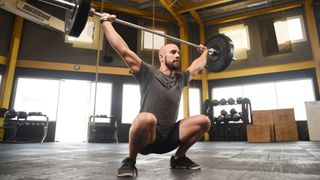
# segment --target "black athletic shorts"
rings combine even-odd
[[[148,145],[139,152],[141,154],[146,155],[152,153],[161,154],[169,152],[175,149],[181,145],[181,141],[179,139],[179,127],[180,121],[179,121],[177,122],[176,122],[172,129],[170,133],[168,134],[167,139],[163,140],[159,140],[158,136],[156,136],[156,139],[154,143]]]

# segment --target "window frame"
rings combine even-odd
[[[160,48],[159,49],[155,48],[145,48],[145,40],[144,36],[146,31],[142,31],[144,30],[140,31],[141,37],[140,35],[141,39],[140,39],[141,44],[140,49],[141,47],[141,51],[151,52],[152,51],[159,51]],[[164,33],[162,34],[167,34],[167,33],[166,29],[162,28],[159,28],[145,27],[154,31],[160,31]],[[164,41],[162,46],[159,46],[161,47],[167,43],[167,39],[164,37],[154,34],[154,40],[156,36],[158,36],[162,38],[163,38]],[[146,32],[149,33],[151,32]],[[153,34],[152,32],[151,34]]]
[[[234,56],[236,60],[244,60],[248,58],[247,55],[247,51],[251,50],[250,39],[250,35],[248,25],[246,25],[242,23],[242,24],[233,25],[219,28],[218,30],[220,34],[226,34],[228,32],[239,30],[245,30],[246,36],[247,47],[245,48],[241,48],[239,49],[235,47],[234,50]]]
[[[277,19],[274,20],[273,24],[275,24],[275,23],[280,21],[284,21],[288,22],[288,20],[290,20],[298,18],[300,20],[300,24],[302,33],[302,37],[304,38],[297,40],[288,39],[291,44],[301,42],[307,41],[306,33],[305,22],[304,24],[304,19],[303,15],[293,15],[295,16],[290,16],[285,18]],[[289,32],[288,30],[289,35],[290,37],[290,28],[288,27]],[[276,26],[274,26],[275,30],[275,32],[276,34]],[[277,38],[277,34],[274,35],[276,35],[276,39]],[[278,45],[282,45],[280,44],[278,43]],[[284,44],[286,43],[281,43]]]

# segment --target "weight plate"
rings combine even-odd
[[[210,55],[208,55],[208,57],[206,65],[206,69],[210,72],[220,72],[225,70],[230,64],[233,59],[234,51],[234,47],[233,43],[231,39],[225,35],[221,34],[217,34],[217,35],[212,36],[206,44],[206,46],[208,49],[212,48],[219,52],[215,52]]]
[[[73,9],[67,10],[65,18],[65,34],[69,36],[75,37],[79,37],[81,33],[85,27],[86,23],[87,23],[88,17],[90,10],[91,4],[91,0],[73,0],[73,2],[71,2],[75,4],[75,6]]]

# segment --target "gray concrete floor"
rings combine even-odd
[[[261,144],[251,144],[244,142],[200,142],[191,148],[187,155],[202,166],[202,170],[175,170],[169,168],[169,161],[170,157],[173,152],[161,155],[152,154],[147,156],[139,155],[137,162],[137,167],[139,171],[139,176],[131,179],[149,180],[159,179],[163,180],[174,179],[180,180],[193,179],[201,180],[240,179],[255,179],[259,180],[264,179],[320,179],[320,142],[271,143]],[[90,179],[98,180],[103,179],[125,179],[116,177],[116,173],[122,159],[126,157],[128,144],[124,143],[116,144],[68,143],[46,143],[42,144],[0,144],[0,180],[15,179]]]

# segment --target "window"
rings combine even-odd
[[[184,118],[184,114],[183,103],[184,103],[183,99],[183,95],[182,93],[179,106],[179,110],[178,114],[177,121],[183,119]]]
[[[189,88],[189,106],[190,116],[199,115],[201,114],[201,109],[200,111],[201,104],[200,89],[198,88]]]
[[[37,112],[41,112],[49,117],[49,121],[56,121],[56,141],[77,141],[79,142],[86,141],[87,137],[87,127],[89,116],[93,114],[93,110],[95,89],[95,83],[89,81],[77,80],[60,80],[44,79],[22,78],[18,78],[17,85],[17,90],[15,95],[14,108],[16,111]],[[96,114],[101,114],[110,115],[111,110],[112,84],[108,83],[99,83],[97,84],[96,107]],[[73,133],[70,133],[70,129],[74,129]],[[34,116],[32,120],[36,120]],[[38,117],[42,119],[43,121],[43,117]]]
[[[93,43],[94,35],[94,33],[95,23],[91,21],[92,22],[88,21],[86,24],[86,25],[84,29],[80,35],[79,37],[74,37],[68,36],[68,41],[70,41],[82,43]]]
[[[298,120],[306,120],[305,102],[308,101],[315,101],[315,97],[313,84],[312,79],[300,79],[302,80],[281,81],[275,83],[276,88],[277,92],[278,104],[278,108],[294,108],[295,114],[295,118]]]
[[[198,88],[189,88],[189,112],[190,116],[199,115],[201,114],[201,108],[202,102],[201,104],[200,89]],[[183,95],[182,93],[179,108],[179,110],[177,120],[180,120],[184,118],[183,102],[184,103]]]
[[[231,39],[234,44],[234,48],[235,52],[234,57],[237,59],[235,60],[247,59],[247,50],[250,50],[250,43],[248,30],[248,26],[243,25],[245,24],[241,24],[239,25],[221,28],[219,29],[219,33],[225,34],[227,36]]]
[[[235,99],[238,97],[246,97],[250,99],[252,106],[252,110],[268,110],[275,109],[294,108],[296,120],[306,120],[305,106],[304,102],[309,101],[315,101],[315,97],[313,84],[312,79],[299,79],[295,80],[279,81],[264,83],[245,84],[243,85],[226,87],[216,88],[212,88],[212,95],[213,99],[219,100],[222,98],[227,98],[231,97]],[[226,108],[223,106],[216,106],[214,110],[215,117],[219,115],[221,110]],[[241,108],[235,107],[237,111],[241,111]]]
[[[55,141],[64,142],[83,142],[87,140],[88,123],[90,108],[90,100],[91,82],[84,80],[76,80],[64,79],[60,81],[59,100],[58,104],[56,128]]]
[[[57,116],[57,108],[59,92],[60,80],[41,79],[23,78],[18,78],[17,85],[17,89],[15,98],[14,103],[14,108],[16,111],[37,112],[41,112],[49,117],[49,120],[56,120]]]
[[[277,102],[277,96],[276,92],[275,83],[273,82],[270,83],[261,83],[245,85],[243,87],[243,97],[246,97],[250,99],[252,105],[252,109],[255,110],[278,109]]]
[[[161,47],[165,45],[165,38],[161,36],[148,32],[144,31],[142,31],[142,50],[150,50],[155,49],[159,50]],[[165,32],[160,30],[153,30],[156,32],[163,34],[165,34]]]
[[[112,84],[110,83],[100,83],[102,82],[97,83],[97,87],[97,91],[95,91],[96,83],[92,81],[91,86],[91,97],[90,99],[91,115],[95,114],[96,115],[107,115],[108,117],[112,115],[111,112],[112,90]],[[95,122],[99,122],[97,117],[95,120]],[[96,97],[95,99],[95,95],[96,93]],[[95,111],[94,113],[94,109],[95,107]]]
[[[126,123],[131,124],[134,119],[138,114],[140,109],[140,92],[139,85],[129,84],[124,84],[123,87],[122,106],[122,115],[121,120],[122,118],[122,123]]]
[[[303,23],[302,16],[293,16],[295,17],[291,17],[284,20],[276,21],[275,20],[274,25],[277,40],[279,47],[282,43],[283,44],[290,42],[292,43],[293,42],[306,41],[305,34]]]
[[[99,18],[95,16],[89,18],[87,23],[85,27],[79,37],[75,37],[67,36],[65,37],[65,41],[66,43],[70,43],[74,46],[73,47],[89,49],[97,49],[101,50],[102,48],[102,39],[104,35],[104,34],[99,32],[100,28],[100,24],[96,22],[99,22]]]

